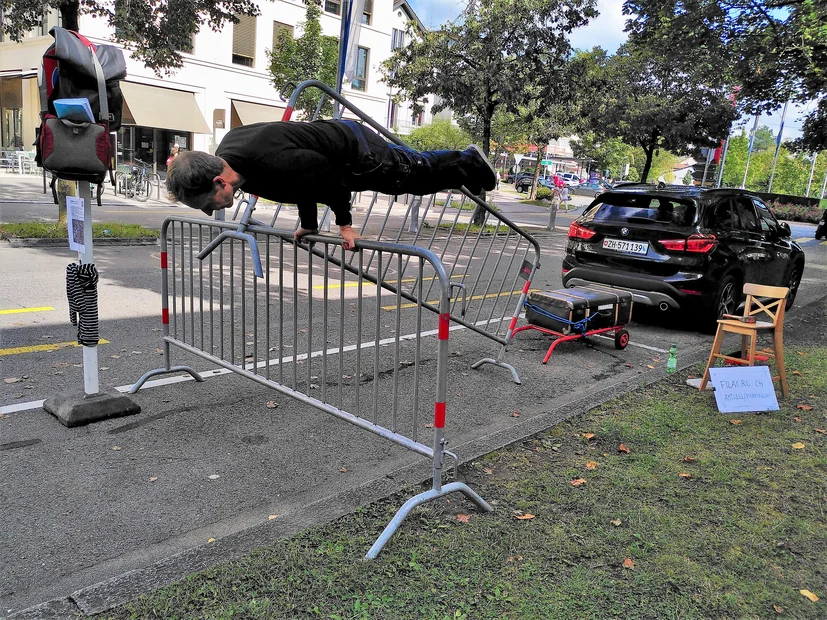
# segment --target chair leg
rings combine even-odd
[[[773,333],[773,341],[776,363],[782,390],[782,394],[785,398],[789,393],[786,372],[783,345],[783,326],[777,326]]]
[[[724,333],[720,325],[716,333],[712,348],[704,374],[699,388],[701,391],[705,390],[710,377],[710,368],[714,366],[716,358],[721,349]]]
[[[748,366],[755,366],[755,360],[757,344],[758,337],[756,332],[749,336],[746,336],[750,339],[749,345],[748,356]]]
[[[741,340],[741,359],[747,359],[748,355],[748,335],[742,335]]]

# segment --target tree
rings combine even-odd
[[[628,144],[641,147],[645,155],[641,178],[642,183],[647,181],[656,151],[663,149],[679,154],[688,151],[690,146],[716,146],[719,140],[727,135],[735,113],[723,86],[705,81],[710,68],[701,62],[678,71],[668,59],[648,49],[625,43],[613,57],[600,48],[578,54],[572,61],[573,75],[586,83],[580,93],[592,93],[591,100],[582,106],[584,123],[600,139],[619,138]]]
[[[777,109],[787,100],[803,102],[819,98],[819,107],[808,114],[804,124],[804,136],[796,145],[811,152],[827,148],[827,131],[823,122],[827,117],[827,103],[823,100],[827,92],[827,4],[822,0],[677,0],[624,0],[624,13],[631,15],[627,27],[632,43],[663,53],[674,66],[685,66],[702,50],[712,72],[719,75],[719,79],[740,87],[738,98],[743,109],[752,113]]]
[[[570,144],[575,157],[593,161],[596,169],[601,171],[609,170],[613,178],[618,179],[622,178],[624,168],[627,163],[633,167],[635,163],[634,148],[624,142],[619,138],[611,138],[604,140],[599,140],[593,132],[587,132],[576,139],[571,140]],[[641,159],[642,164],[645,159]]]
[[[417,128],[407,137],[407,142],[415,149],[420,151],[433,150],[462,150],[472,141],[470,135],[463,129],[455,125],[449,119],[435,119],[430,125]]]
[[[103,0],[0,0],[0,12],[3,30],[12,41],[20,41],[25,33],[40,24],[44,12],[52,8],[60,9],[64,29],[78,30],[79,16],[85,14],[94,15],[104,20],[113,28],[115,40],[131,51],[132,55],[158,74],[167,73],[184,65],[181,52],[191,48],[193,36],[205,25],[218,32],[226,22],[238,23],[237,15],[259,15],[257,3],[252,0],[221,0],[216,2],[204,0],[116,0],[112,2]]]
[[[302,81],[313,79],[323,82],[332,88],[336,85],[338,50],[338,40],[334,37],[322,35],[320,20],[322,11],[318,0],[307,1],[305,22],[299,24],[303,30],[301,36],[295,39],[289,36],[279,36],[273,51],[268,52],[273,85],[280,91],[290,91]],[[303,112],[308,116],[313,116],[319,103],[319,94],[315,91],[304,91],[296,102],[295,109]],[[328,100],[320,112],[328,116],[332,111],[332,103]]]
[[[439,97],[432,106],[433,113],[448,108],[458,115],[474,117],[481,130],[482,148],[486,155],[490,154],[492,118],[499,107],[515,112],[519,104],[525,103],[525,86],[547,77],[547,67],[562,65],[570,51],[568,34],[596,15],[595,0],[469,0],[458,22],[445,24],[437,31],[419,33],[414,31],[414,24],[409,24],[410,44],[397,50],[382,66],[386,82],[406,100],[421,102],[433,93]]]

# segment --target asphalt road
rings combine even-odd
[[[245,378],[215,371],[205,383],[163,381],[134,395],[141,414],[74,429],[65,428],[38,406],[41,400],[60,392],[83,388],[80,350],[70,345],[76,333],[69,323],[64,279],[65,265],[76,257],[65,248],[0,248],[0,328],[0,413],[0,502],[4,507],[0,533],[0,615],[71,595],[84,610],[100,610],[186,573],[348,511],[353,507],[429,477],[428,461]],[[521,438],[665,372],[666,349],[677,343],[682,363],[706,356],[712,337],[687,330],[685,316],[636,311],[630,347],[618,352],[608,339],[560,346],[547,366],[539,364],[549,342],[534,331],[521,334],[509,348],[507,359],[521,372],[522,386],[511,382],[507,371],[490,366],[470,371],[470,363],[496,353],[495,343],[465,330],[451,331],[447,434],[450,449],[467,459]],[[101,336],[109,342],[98,346],[102,385],[128,386],[146,371],[161,366],[159,249],[151,246],[109,247],[97,247]],[[505,192],[493,198],[504,213],[537,231],[542,250],[542,267],[531,286],[547,290],[560,288],[560,268],[568,216],[560,214],[557,233],[545,233],[546,209],[511,202]],[[789,314],[790,324],[807,316],[806,306],[827,297],[827,246],[806,240],[807,263],[796,307]],[[100,217],[156,224],[168,213],[182,214],[182,209],[154,203],[104,206]],[[54,206],[4,203],[2,219],[45,216]],[[211,372],[216,366],[174,349],[172,362]],[[424,340],[423,359],[432,359],[436,339]],[[385,352],[375,358],[382,373],[393,365]],[[403,316],[402,331],[410,334],[411,315]],[[351,311],[343,320],[348,331],[354,328]],[[411,374],[399,373],[403,388]],[[415,354],[403,345],[403,356]]]

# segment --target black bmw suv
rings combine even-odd
[[[637,303],[667,309],[688,309],[702,312],[704,323],[711,325],[725,313],[735,313],[741,301],[744,282],[789,287],[787,309],[793,304],[803,272],[805,258],[800,246],[792,240],[789,225],[779,223],[759,197],[745,190],[639,185],[626,185],[601,194],[570,227],[566,252],[562,267],[564,285],[568,287],[599,283],[630,291]]]

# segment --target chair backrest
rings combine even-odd
[[[783,325],[783,319],[786,302],[786,298],[790,290],[785,287],[778,287],[746,283],[743,288],[743,291],[746,296],[744,316],[754,316],[760,314],[765,314],[771,321],[773,326]]]

